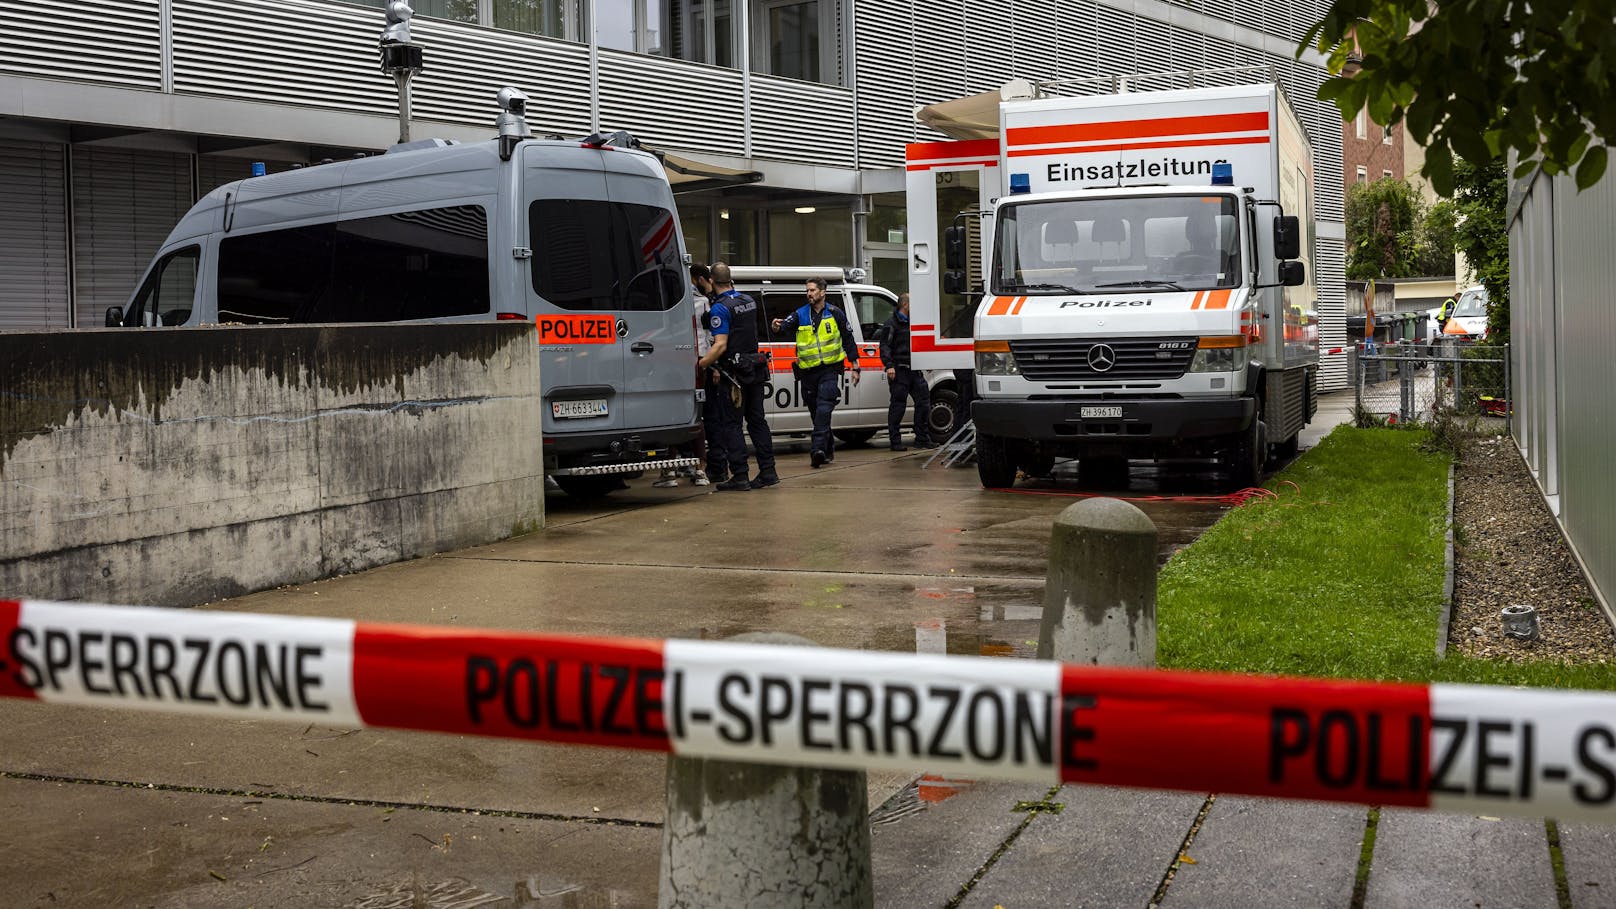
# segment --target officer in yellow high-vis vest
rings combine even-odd
[[[804,402],[812,416],[811,464],[815,469],[834,458],[834,441],[831,430],[832,415],[838,400],[844,361],[852,364],[852,383],[857,386],[860,376],[859,354],[845,312],[826,301],[826,280],[817,277],[808,279],[806,288],[808,303],[787,317],[774,319],[772,325],[774,332],[794,332],[796,340],[796,359],[794,370],[800,383]]]

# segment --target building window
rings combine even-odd
[[[1382,173],[1382,179],[1391,179],[1393,176],[1393,172],[1389,169],[1385,169]]]
[[[599,0],[596,4],[596,40],[600,46],[727,67],[735,67],[735,23],[732,0]]]
[[[495,28],[574,41],[583,41],[581,0],[493,0],[492,6],[493,24]]]
[[[1382,128],[1384,132],[1382,142],[1388,145],[1392,144],[1393,138],[1393,127],[1389,125]]]
[[[1366,184],[1368,181],[1368,174],[1366,166],[1358,166],[1356,169],[1356,182],[1359,184]]]
[[[1355,136],[1359,139],[1366,139],[1368,135],[1368,126],[1367,109],[1360,109],[1355,120]]]
[[[837,58],[840,6],[835,0],[753,0],[751,60],[753,71],[807,81],[840,84],[842,79],[840,62]]]

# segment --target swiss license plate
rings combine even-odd
[[[1118,405],[1112,406],[1081,406],[1080,411],[1080,418],[1087,419],[1122,418],[1122,408]]]
[[[574,418],[584,418],[608,415],[608,407],[606,399],[582,399],[576,400],[552,401],[552,416],[559,419]]]

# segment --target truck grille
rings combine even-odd
[[[1198,338],[1191,336],[1086,340],[1030,340],[1010,341],[1010,347],[1021,375],[1035,381],[1174,379],[1184,375],[1195,353]],[[1109,369],[1097,371],[1090,362],[1104,362],[1103,351],[1093,351],[1098,344],[1110,348],[1114,361]]]

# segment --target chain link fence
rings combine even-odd
[[[1393,344],[1361,345],[1355,349],[1352,366],[1355,388],[1355,411],[1360,422],[1409,423],[1431,422],[1436,415],[1507,417],[1510,395],[1507,346],[1482,346],[1454,339],[1439,339],[1433,342],[1406,341]]]

